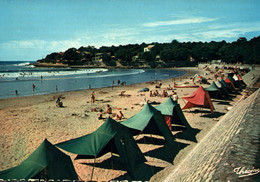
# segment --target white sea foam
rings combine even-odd
[[[30,64],[30,62],[22,62],[24,63],[15,64],[15,66],[29,66]]]
[[[82,70],[77,70],[63,71],[65,70],[60,71],[56,70],[54,71],[48,70],[50,71],[36,71],[38,72],[30,71],[25,71],[11,72],[3,73],[5,72],[0,72],[0,79],[1,77],[8,78],[13,78],[26,77],[30,78],[37,77],[42,77],[40,76],[47,77],[59,76],[76,75],[86,75],[94,73],[105,72],[109,70],[107,69],[80,69]]]

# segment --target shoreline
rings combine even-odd
[[[25,98],[32,97],[37,97],[49,95],[62,94],[73,92],[77,92],[89,90],[95,91],[95,89],[101,89],[112,88],[112,86],[106,86],[98,88],[84,89],[69,91],[57,92],[41,94],[30,95],[20,96],[19,95],[17,96],[2,98],[0,98],[0,102],[1,100],[10,99],[17,99],[25,97]],[[168,69],[173,70],[186,72],[183,74],[185,75],[173,77],[174,78],[176,79],[182,77],[186,77],[195,75],[197,72],[194,70],[191,71],[190,69],[196,67],[190,67],[186,68],[158,68],[161,69]],[[156,82],[154,81],[148,81],[146,82],[138,83],[127,85],[123,85],[126,86],[131,86],[141,84],[147,83],[147,84],[151,82]],[[115,85],[114,88],[119,87],[123,87],[121,86]],[[165,80],[171,79],[173,78],[168,78],[166,79],[162,79]],[[0,108],[1,110],[1,106],[0,104]]]
[[[145,87],[155,90],[155,85],[149,82],[131,85],[101,88],[41,95],[12,98],[0,99],[0,115],[1,119],[0,136],[2,139],[0,143],[2,147],[0,150],[0,171],[17,165],[28,157],[38,146],[42,141],[46,138],[53,144],[79,137],[90,133],[96,130],[104,121],[98,119],[98,112],[92,112],[93,108],[100,108],[105,109],[106,104],[110,104],[114,114],[121,110],[127,119],[136,114],[141,110],[145,100],[148,100],[162,103],[168,98],[154,97],[149,97],[149,92],[137,93],[138,90]],[[191,126],[200,130],[196,137],[198,143],[202,139],[226,112],[225,109],[228,105],[220,104],[216,100],[213,103],[217,111],[215,115],[211,115],[207,112],[203,114],[196,112],[183,111],[185,116]],[[178,165],[182,160],[197,144],[193,142],[181,139],[175,140],[188,146],[178,151],[170,163],[159,158],[153,157],[145,156],[149,162],[147,164],[162,169],[151,176],[151,181],[155,181],[164,178],[170,171],[172,165]],[[122,180],[125,179],[131,180],[124,170],[119,170],[105,169],[101,167],[96,167],[93,180],[100,181],[106,181],[114,179]],[[87,164],[94,162],[91,160],[74,160],[75,154],[65,152],[72,160],[77,173],[84,180],[90,180],[92,166]],[[186,81],[191,82],[190,77],[196,73],[201,74],[207,71],[197,68],[193,68],[180,78],[174,78],[177,83]],[[141,144],[137,143],[143,153],[160,150],[162,145]],[[179,97],[190,95],[197,88],[178,88],[174,90],[178,93]],[[162,88],[157,90],[161,93],[169,84],[173,85],[172,78],[162,80]],[[55,101],[59,95],[62,99],[65,108],[56,108]],[[91,91],[95,91],[96,101],[93,105],[90,102],[90,95]],[[242,96],[238,95],[238,96],[227,104],[232,105]],[[106,155],[97,160],[100,163],[110,157]],[[180,98],[179,103],[182,107],[185,103]],[[125,91],[126,96],[120,96],[121,91]],[[186,68],[177,68],[177,70],[186,70]],[[212,78],[214,75],[206,75]],[[213,118],[205,117],[209,115]],[[210,85],[202,85],[205,87]],[[82,166],[82,162],[86,164]],[[98,176],[97,174],[103,174]]]

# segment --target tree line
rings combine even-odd
[[[43,59],[37,61],[37,62],[54,63],[61,63],[71,65],[92,65],[99,64],[99,61],[108,66],[115,66],[117,61],[124,66],[131,66],[136,64],[136,62],[143,62],[152,67],[156,67],[159,60],[167,64],[170,63],[186,62],[188,66],[191,60],[195,62],[207,62],[213,60],[220,60],[226,63],[232,63],[255,64],[260,64],[260,36],[257,36],[248,41],[245,37],[241,37],[235,41],[230,43],[223,40],[219,42],[214,41],[208,42],[178,42],[176,39],[169,43],[162,43],[154,42],[149,44],[145,43],[139,44],[133,44],[114,46],[103,46],[99,48],[95,48],[94,46],[81,47],[77,49],[75,48],[70,48],[64,52],[56,52],[49,54]],[[150,45],[152,45],[148,52],[143,50]]]

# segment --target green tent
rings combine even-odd
[[[214,98],[221,97],[221,93],[220,89],[219,89],[214,81],[213,81],[211,85],[209,87],[205,88],[206,92],[207,90],[211,98]]]
[[[227,84],[223,79],[220,81],[222,85],[226,88],[229,86]]]
[[[189,124],[184,115],[181,109],[179,104],[170,97],[165,101],[165,102],[155,107],[158,110],[163,114],[161,115],[167,116],[171,116],[171,124],[181,124],[185,126],[188,129],[192,128]]]
[[[134,134],[138,134],[142,132],[144,134],[154,134],[164,136],[165,139],[168,144],[172,144],[173,140],[175,139],[167,125],[161,112],[159,111],[153,107],[148,103],[147,103],[140,112],[135,115],[132,117],[120,123],[131,129],[131,130]]]
[[[76,173],[70,157],[65,154],[58,149],[53,145],[46,139],[45,139],[37,149],[25,160],[21,164],[17,166],[0,172],[0,179],[27,179],[25,180],[32,179],[52,179],[56,180],[60,179],[61,180],[65,179],[72,180],[78,180],[78,177]]]
[[[240,89],[241,91],[242,89],[241,85],[238,80],[236,82],[234,79],[230,74],[228,77],[230,81],[234,84],[235,87]]]
[[[122,125],[109,117],[97,130],[87,135],[74,139],[57,144],[56,146],[65,150],[69,152],[81,155],[77,158],[85,157],[83,158],[96,158],[101,156],[109,152],[119,154],[121,162],[127,170],[129,174],[133,179],[137,179],[135,168],[140,164],[142,164],[147,161],[139,148],[135,142],[131,133],[130,133],[128,128]]]
[[[222,95],[229,96],[230,96],[228,91],[226,87],[223,85],[223,83],[218,80],[215,82],[217,86],[220,90],[222,94]]]

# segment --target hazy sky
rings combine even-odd
[[[170,42],[175,39],[181,42],[194,41],[218,41],[225,40],[228,42],[234,41],[241,37],[245,37],[249,40],[252,38],[260,35],[260,0],[0,0],[0,60],[4,61],[13,60],[18,60],[35,61],[44,57],[52,52],[57,52],[64,51],[72,47],[78,48],[82,46],[92,45],[98,48],[103,45],[124,45],[132,43]]]

